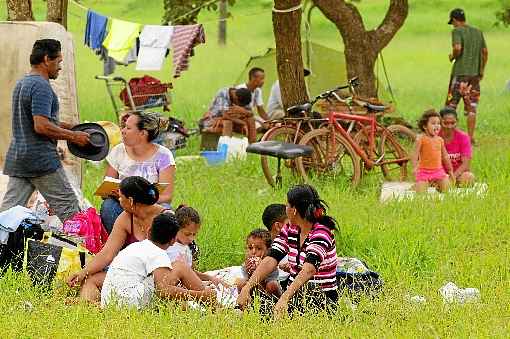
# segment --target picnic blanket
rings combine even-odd
[[[384,203],[390,201],[395,200],[399,201],[409,199],[414,199],[416,193],[413,189],[414,182],[385,182],[382,186],[380,198],[380,202]],[[487,192],[489,186],[485,183],[476,183],[472,186],[463,188],[458,187],[450,189],[449,194],[453,194],[461,196],[472,194],[479,196],[481,196]],[[434,187],[429,187],[426,195],[432,198],[443,199],[444,195],[439,193]]]
[[[234,285],[238,283],[240,280],[244,279],[244,276],[242,272],[242,266],[230,266],[232,267],[228,267],[216,270],[206,272],[204,272],[210,276],[217,277],[221,279],[225,282],[230,285]]]

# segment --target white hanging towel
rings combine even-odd
[[[173,34],[173,26],[145,25],[140,36],[140,49],[138,55],[136,70],[151,71],[160,70],[162,66],[166,51],[170,44],[171,38]]]

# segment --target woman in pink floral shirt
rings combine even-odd
[[[470,164],[472,156],[472,148],[470,139],[468,135],[457,128],[457,112],[452,108],[446,107],[440,111],[441,119],[441,130],[439,135],[443,138],[453,169],[456,182],[459,186],[466,186],[474,184],[475,177],[470,168]]]

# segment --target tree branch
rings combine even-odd
[[[408,10],[408,0],[391,0],[390,5],[385,17],[381,23],[375,31],[368,32],[372,41],[377,44],[377,49],[381,50],[389,43],[396,33],[402,26],[407,18]]]
[[[339,30],[344,40],[346,36],[356,32],[355,34],[360,34],[366,32],[362,17],[357,8],[353,4],[345,2],[344,0],[313,0],[313,2],[327,18],[335,24]]]

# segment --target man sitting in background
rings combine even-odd
[[[252,99],[251,92],[245,88],[230,88],[226,87],[218,91],[208,111],[205,115],[201,122],[204,128],[210,128],[220,124],[222,125],[222,135],[227,136],[232,136],[233,130],[242,131],[246,126],[248,141],[251,143],[256,141],[256,132],[255,121],[253,117],[253,113],[245,107],[250,103]]]
[[[237,88],[247,88],[251,93],[251,102],[246,107],[254,113],[258,113],[258,116],[255,116],[255,120],[257,129],[263,126],[264,122],[269,119],[264,109],[264,105],[261,88],[264,84],[265,76],[264,70],[257,67],[253,67],[249,72],[249,78],[247,83],[240,84],[235,87]],[[257,112],[254,111],[256,107]]]
[[[279,80],[277,80],[272,86],[269,99],[268,98],[267,113],[267,120],[272,120],[281,119],[285,116],[285,112],[283,108],[283,103],[282,103],[280,87]],[[304,77],[307,77],[311,72],[307,69],[303,69],[304,73]]]

